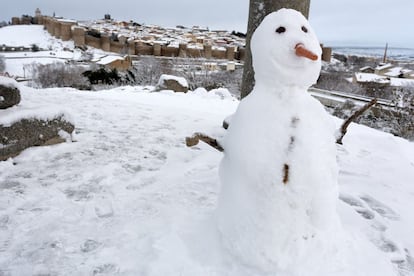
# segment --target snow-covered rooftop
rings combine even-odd
[[[107,65],[117,60],[124,60],[124,58],[120,56],[116,55],[109,55],[104,57],[103,57],[99,59],[96,63],[100,65]]]
[[[361,83],[366,82],[370,82],[385,83],[383,84],[388,83],[390,82],[388,78],[383,76],[378,75],[373,73],[366,73],[356,72],[355,75],[356,81]]]
[[[388,63],[384,64],[382,64],[376,67],[375,70],[381,71],[387,69],[392,68],[393,66],[392,64]]]

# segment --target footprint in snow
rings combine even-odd
[[[371,197],[371,196],[366,195],[359,197],[364,201],[365,201],[370,208],[383,217],[392,220],[399,220],[399,215],[389,207],[383,203]]]
[[[372,228],[379,232],[371,240],[380,250],[389,254],[391,262],[395,264],[398,268],[399,274],[403,276],[408,275],[413,275],[414,271],[414,259],[411,255],[408,249],[403,249],[394,242],[385,236],[385,232],[387,228],[384,224],[379,221],[377,215],[383,218],[391,220],[398,220],[399,216],[395,211],[383,203],[370,196],[366,195],[360,197],[356,197],[344,194],[340,194],[339,199],[341,200],[350,206],[366,220],[370,221]]]

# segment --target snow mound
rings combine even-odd
[[[0,85],[7,87],[13,88],[17,88],[17,90],[20,86],[17,81],[11,78],[6,77],[2,76],[0,76]]]

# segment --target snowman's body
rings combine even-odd
[[[219,197],[218,224],[224,243],[231,253],[249,265],[257,266],[265,269],[282,271],[299,263],[306,266],[304,262],[314,260],[310,255],[316,250],[320,254],[333,257],[336,248],[330,241],[335,239],[331,237],[339,233],[340,225],[336,210],[337,196],[337,176],[336,153],[334,135],[335,127],[322,105],[307,92],[307,88],[316,81],[319,74],[321,49],[315,35],[305,18],[296,11],[283,9],[266,17],[254,34],[251,42],[256,83],[252,92],[242,101],[232,119],[226,136],[222,142],[225,154],[220,166],[220,176],[222,187]],[[301,44],[318,56],[317,61],[295,54],[296,44]]]

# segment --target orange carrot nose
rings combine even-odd
[[[317,55],[309,50],[305,48],[306,47],[302,44],[300,43],[295,46],[295,51],[296,55],[300,57],[304,57],[314,61],[318,60],[318,55]]]

